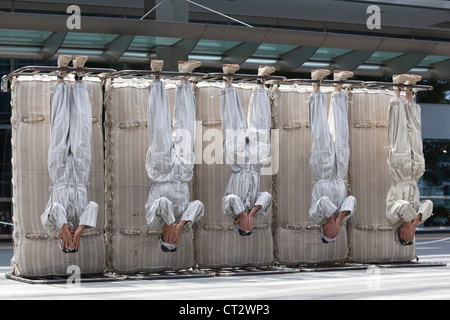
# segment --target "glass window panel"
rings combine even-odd
[[[201,39],[191,53],[196,54],[204,54],[221,55],[226,51],[240,44],[240,42],[232,41],[225,41],[207,40]]]
[[[450,226],[450,140],[442,139],[424,139],[423,144],[423,149],[425,158],[426,168],[424,175],[419,182],[419,186],[421,194],[421,200],[428,199],[432,201],[434,206],[433,211],[433,216],[428,219],[424,225],[427,226]]]
[[[365,63],[372,63],[376,64],[377,63],[381,63],[388,60],[392,59],[399,56],[403,55],[403,53],[383,52],[374,52],[372,55]]]
[[[130,45],[129,50],[132,51],[146,51],[150,50],[156,46],[157,45],[165,46],[169,46],[173,45],[182,39],[178,38],[162,37],[136,36],[135,36],[135,37]]]
[[[259,57],[276,58],[285,53],[298,47],[299,46],[291,45],[269,44],[261,44],[258,48],[253,55]]]
[[[97,56],[103,54],[104,51],[102,50],[97,50],[83,49],[79,49],[73,48],[75,49],[62,48],[57,51],[57,55],[61,54],[74,55],[80,55]]]
[[[429,66],[436,63],[441,62],[445,60],[450,59],[450,56],[439,56],[427,55],[429,56],[425,57],[419,65],[424,66]]]
[[[37,46],[42,44],[53,32],[51,31],[45,31],[23,30],[12,30],[0,29],[0,44],[9,44],[30,45]]]
[[[119,36],[118,35],[112,34],[99,34],[87,33],[69,32],[66,37],[61,47],[82,48],[103,48],[109,43]]]
[[[311,58],[311,60],[320,61],[328,61],[333,60],[333,59],[351,51],[353,50],[348,49],[328,48],[319,48],[316,52]]]

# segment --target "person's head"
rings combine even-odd
[[[235,231],[238,235],[243,236],[250,236],[252,234],[252,230],[245,231],[241,229],[238,225],[235,225]]]
[[[177,249],[177,245],[171,244],[168,243],[163,241],[161,236],[161,238],[159,240],[160,247],[163,252],[175,252]]]
[[[336,241],[336,237],[334,238],[330,238],[326,236],[325,235],[323,230],[323,226],[321,226],[320,233],[320,235],[319,236],[323,243],[331,243]]]
[[[407,241],[402,238],[400,234],[400,229],[398,229],[397,232],[398,239],[401,245],[408,246],[413,244],[413,240]]]

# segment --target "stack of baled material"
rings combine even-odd
[[[255,217],[252,236],[238,236],[234,230],[234,223],[232,219],[224,215],[222,211],[222,199],[232,171],[225,162],[222,151],[223,141],[221,103],[221,91],[224,87],[221,82],[198,83],[196,88],[197,110],[197,137],[196,160],[197,164],[195,169],[194,194],[195,198],[203,202],[205,209],[205,215],[196,225],[195,239],[197,264],[202,268],[221,267],[264,266],[273,264],[273,243],[271,227],[272,219],[272,212],[263,217]],[[246,117],[249,102],[254,85],[244,84],[232,84],[237,88],[240,101]],[[265,191],[272,193],[272,175],[261,176],[260,192]]]
[[[312,170],[309,161],[312,142],[309,124],[309,97],[312,92],[311,86],[292,86],[282,85],[274,95],[274,104],[273,113],[276,127],[279,131],[279,169],[274,181],[275,196],[274,227],[275,257],[280,264],[292,265],[344,261],[347,257],[347,231],[345,225],[341,228],[336,241],[325,245],[319,237],[320,231],[319,226],[312,223],[309,216],[309,211],[312,201],[311,195],[313,186]],[[331,88],[322,87],[327,106],[329,106]]]
[[[40,217],[45,209],[50,196],[49,188],[52,184],[49,175],[47,163],[50,133],[50,122],[49,118],[51,90],[57,77],[45,76],[20,76],[13,79],[12,88],[12,113],[13,179],[14,231],[13,235],[14,243],[14,256],[12,262],[12,274],[16,276],[30,277],[39,276],[66,275],[68,267],[74,265],[78,267],[83,274],[104,273],[106,262],[104,232],[104,205],[103,182],[104,181],[102,112],[103,108],[103,93],[101,81],[97,78],[85,77],[84,81],[87,86],[92,107],[92,131],[91,142],[92,150],[91,169],[89,183],[87,187],[88,201],[95,201],[99,206],[99,211],[96,228],[84,229],[78,253],[64,254],[59,247],[58,240],[48,235],[42,225]],[[74,82],[66,81],[69,86]]]
[[[47,234],[41,223],[40,217],[49,199],[51,182],[47,167],[50,131],[49,114],[51,89],[57,78],[49,76],[19,76],[12,80],[12,133],[13,159],[14,251],[12,274],[23,277],[66,275],[68,266],[77,265],[84,274],[102,273],[106,270],[122,274],[196,268],[215,268],[281,265],[322,264],[338,262],[383,263],[413,260],[415,251],[414,246],[403,246],[398,242],[395,231],[386,220],[386,197],[390,184],[388,169],[387,109],[392,93],[382,90],[354,89],[349,98],[350,142],[350,158],[347,182],[349,194],[356,198],[357,206],[354,216],[342,227],[335,242],[326,244],[319,238],[320,227],[312,223],[309,216],[313,183],[312,172],[309,161],[312,141],[310,132],[308,99],[312,91],[311,86],[283,85],[271,91],[272,121],[272,161],[261,170],[260,192],[267,191],[273,196],[272,210],[265,216],[255,217],[252,236],[240,236],[235,232],[233,220],[222,213],[222,201],[231,173],[223,155],[223,145],[221,93],[224,87],[223,82],[202,82],[195,84],[197,112],[194,177],[190,183],[191,201],[200,200],[204,205],[204,215],[191,231],[182,232],[180,243],[176,252],[166,253],[159,248],[159,234],[149,231],[146,219],[145,206],[150,190],[150,181],[145,168],[146,153],[149,147],[147,112],[150,80],[114,78],[106,80],[104,88],[101,79],[85,77],[92,106],[92,160],[88,189],[88,201],[94,201],[100,206],[96,228],[84,229],[80,250],[73,254],[65,254],[60,250],[57,240]],[[254,84],[235,84],[246,117]],[[175,100],[176,81],[164,80],[172,114]],[[328,106],[333,88],[323,86],[322,91]],[[103,105],[105,109],[105,139],[103,139],[102,115]]]
[[[150,183],[145,167],[146,154],[149,147],[149,143],[147,123],[147,110],[150,80],[125,79],[115,78],[106,84],[105,102],[106,114],[105,119],[106,142],[105,146],[106,184],[106,206],[108,269],[118,273],[129,273],[169,270],[179,270],[194,266],[194,248],[191,232],[183,232],[177,252],[172,253],[164,253],[159,246],[159,235],[148,230],[146,221],[145,204],[149,195]],[[172,112],[174,104],[176,86],[166,82],[166,90]]]
[[[356,214],[351,219],[352,223],[350,233],[350,257],[354,262],[371,263],[380,263],[409,261],[415,258],[415,246],[405,246],[400,244],[394,230],[388,223],[386,216],[386,198],[390,185],[390,179],[387,161],[389,151],[387,127],[387,115],[389,103],[393,92],[382,90],[354,90],[349,100],[353,101],[349,107],[350,121],[350,162],[349,167],[351,190],[358,202]]]

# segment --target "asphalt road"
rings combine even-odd
[[[402,267],[401,268],[370,266],[364,269],[320,272],[300,272],[280,274],[237,276],[221,276],[202,278],[112,281],[106,282],[82,282],[77,285],[69,284],[30,284],[8,279],[4,276],[9,270],[9,265],[13,252],[11,242],[0,242],[0,299],[20,299],[56,300],[65,299],[109,300],[122,299],[159,300],[194,300],[198,301],[213,300],[255,301],[276,300],[296,300],[379,299],[384,300],[398,299],[403,300],[416,299],[423,300],[450,299],[450,232],[440,234],[417,234],[416,253],[422,263],[446,263],[442,266]],[[224,310],[220,308],[214,311],[224,314]]]

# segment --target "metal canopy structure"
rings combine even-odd
[[[410,72],[420,74],[425,79],[450,80],[450,1],[398,1],[394,4],[384,1],[360,1],[319,0],[313,1],[219,0],[214,2],[202,0],[195,1],[252,26],[243,25],[184,0],[129,1],[125,3],[117,1],[79,1],[81,12],[81,29],[69,30],[66,23],[70,15],[65,12],[70,1],[24,1],[0,1],[0,38],[0,59],[53,60],[60,54],[81,54],[89,56],[89,61],[108,66],[113,63],[147,65],[151,59],[164,59],[166,70],[174,70],[178,60],[194,59],[202,61],[204,67],[220,68],[222,63],[239,63],[242,69],[255,69],[261,64],[274,65],[279,72],[290,73],[308,72],[312,69],[319,68],[352,70],[356,75],[385,78],[393,74]],[[366,23],[369,16],[366,12],[367,7],[374,2],[381,8],[381,30],[368,30]],[[144,19],[140,19],[153,8],[152,12]]]

